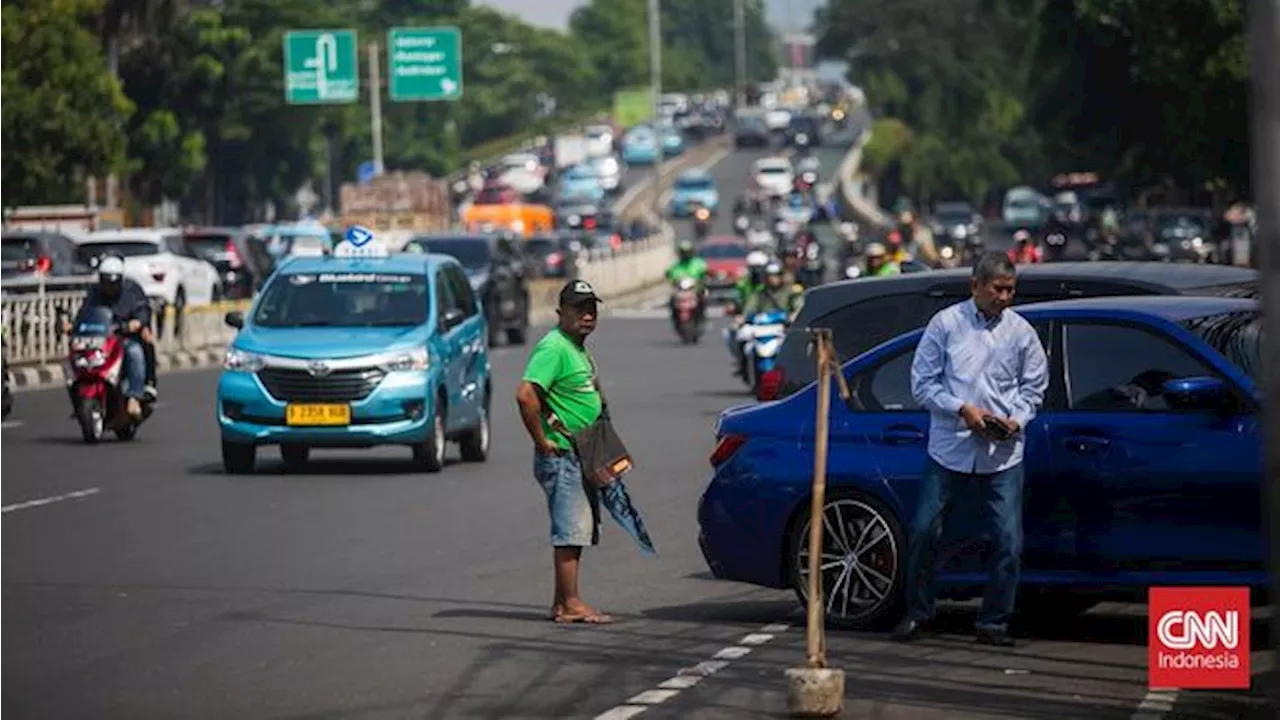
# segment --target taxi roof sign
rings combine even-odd
[[[359,225],[352,225],[346,232],[343,241],[338,243],[333,252],[333,257],[348,258],[380,258],[389,257],[390,253],[387,247],[377,238],[372,230]]]

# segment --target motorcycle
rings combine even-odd
[[[950,236],[939,236],[936,241],[938,257],[938,264],[940,268],[947,269],[958,267],[962,260],[962,253],[958,252],[953,240]]]
[[[745,235],[750,228],[751,224],[751,219],[746,215],[738,215],[734,221],[734,227],[736,232],[741,235]]]
[[[674,329],[684,345],[697,343],[700,338],[702,330],[702,324],[698,316],[699,292],[696,281],[690,278],[682,278],[676,286],[672,300],[675,313],[674,318]]]
[[[0,348],[0,373],[3,377],[3,393],[0,399],[0,418],[7,418],[12,409],[13,403],[13,398],[10,386],[10,377],[7,368],[7,331],[6,336]]]
[[[863,276],[864,272],[860,264],[856,261],[851,261],[844,266],[843,277],[846,279],[857,279]]]
[[[788,314],[782,310],[774,310],[755,314],[738,330],[737,339],[742,345],[746,361],[744,379],[757,399],[761,399],[761,377],[775,366],[778,352],[783,342],[787,330]]]
[[[693,217],[693,230],[695,238],[699,240],[706,238],[711,229],[712,223],[711,211],[705,207],[698,207],[695,211]]]
[[[154,400],[143,399],[141,417],[136,421],[127,413],[127,399],[124,392],[125,339],[114,319],[111,309],[106,307],[94,307],[84,310],[72,329],[69,360],[71,382],[69,386],[75,417],[79,424],[84,442],[92,444],[99,441],[106,430],[112,430],[120,440],[132,440],[140,426],[154,411]]]
[[[1045,259],[1049,262],[1059,262],[1064,259],[1068,240],[1068,236],[1064,231],[1055,229],[1047,232],[1044,238]]]
[[[823,283],[825,272],[825,266],[820,244],[815,241],[811,241],[804,247],[800,270],[797,274],[797,281],[807,288],[815,287]]]

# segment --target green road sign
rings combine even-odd
[[[284,38],[285,100],[291,104],[353,103],[359,99],[359,81],[356,32],[352,30],[296,30],[286,32]]]
[[[456,27],[422,27],[418,28],[393,28],[388,33],[389,96],[392,101],[457,100],[461,98],[463,90],[462,44],[461,31]]]

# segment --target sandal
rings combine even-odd
[[[611,624],[614,622],[612,617],[606,614],[595,611],[581,614],[559,614],[554,617],[553,621],[558,624],[579,624],[602,625]]]

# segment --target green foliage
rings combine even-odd
[[[4,203],[9,206],[27,203],[67,202],[82,199],[83,179],[89,175],[107,173],[124,163],[126,144],[124,123],[133,108],[116,81],[108,74],[97,38],[84,27],[100,6],[95,0],[27,0],[4,3],[2,16],[4,55],[0,111],[3,152]]]
[[[1207,185],[1248,192],[1247,64],[1241,4],[1232,0],[1077,0],[1071,3],[1042,0],[901,0],[888,4],[859,0],[832,0],[816,17],[820,55],[851,60],[851,80],[863,86],[871,102],[886,116],[902,122],[902,127],[877,122],[876,134],[894,133],[888,140],[874,139],[864,156],[869,168],[896,181],[894,189],[923,204],[944,195],[966,196],[978,202],[1016,182],[1043,183],[1056,172],[1091,169],[1136,185],[1165,179],[1192,191]]]

